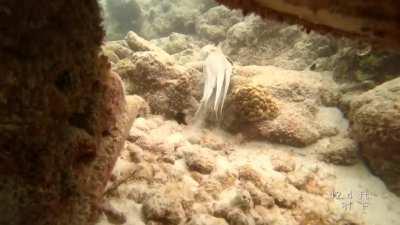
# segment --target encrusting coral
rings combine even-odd
[[[259,85],[246,84],[239,87],[234,91],[233,96],[233,104],[235,108],[236,113],[240,115],[241,120],[244,120],[250,122],[255,122],[274,119],[278,116],[279,110],[278,106],[276,102],[273,98],[264,88]]]

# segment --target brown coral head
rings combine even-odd
[[[238,114],[240,119],[245,121],[252,122],[257,122],[267,120],[271,120],[277,117],[279,113],[279,109],[275,99],[269,94],[265,88],[259,85],[253,85],[247,84],[237,88],[234,92],[233,101],[236,113]]]

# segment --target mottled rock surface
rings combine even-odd
[[[330,32],[335,34],[346,35],[350,37],[355,36],[359,38],[363,38],[373,42],[377,42],[381,45],[399,47],[399,39],[400,33],[397,28],[399,24],[399,12],[391,10],[400,7],[400,3],[388,1],[378,3],[374,1],[358,1],[350,3],[346,1],[339,1],[335,2],[334,7],[332,1],[324,1],[317,4],[309,1],[293,1],[285,0],[278,3],[265,0],[217,0],[219,2],[236,9],[241,9],[246,13],[254,12],[264,17],[291,23],[303,24],[308,29],[312,29],[323,32]],[[323,14],[318,12],[324,11]],[[364,24],[362,27],[360,23]]]
[[[399,166],[400,160],[400,79],[398,78],[387,82],[353,99],[350,112],[351,132],[352,136],[360,143],[360,150],[361,154],[367,161],[372,171],[383,179],[389,188],[399,195],[400,191],[400,170]]]
[[[321,74],[310,71],[301,71],[286,70],[271,66],[267,67],[255,66],[238,66],[234,68],[235,74],[232,83],[232,88],[225,109],[224,119],[223,123],[226,128],[234,132],[242,131],[244,135],[253,138],[258,138],[274,142],[293,146],[302,147],[315,143],[322,138],[328,136],[333,136],[337,134],[337,128],[333,125],[326,125],[323,118],[318,117],[319,111],[325,107],[327,103],[326,98],[331,98],[335,91],[337,85],[328,74]],[[241,89],[247,91],[237,97]]]
[[[195,25],[197,34],[201,37],[207,39],[216,43],[225,39],[227,31],[231,26],[239,22],[242,18],[240,11],[232,11],[227,8],[223,6],[218,6],[210,9],[198,18]]]
[[[228,225],[228,223],[223,219],[214,217],[210,215],[206,214],[197,214],[196,216],[195,214],[189,222],[188,225]]]
[[[184,219],[184,212],[182,206],[177,202],[173,199],[170,199],[164,196],[154,195],[146,200],[143,204],[143,211],[144,215],[147,220],[153,220],[163,222],[165,223],[178,224]]]
[[[111,170],[122,146],[132,119],[137,112],[127,112],[128,108],[124,98],[121,80],[118,75],[110,72],[110,66],[104,56],[99,56],[103,35],[100,13],[97,1],[71,1],[58,0],[53,2],[41,1],[2,1],[0,17],[2,32],[0,44],[0,70],[3,75],[0,84],[0,147],[2,151],[0,158],[0,198],[2,202],[0,206],[0,224],[19,225],[29,223],[34,225],[45,224],[64,225],[93,224],[98,212],[96,205],[100,202],[106,183],[110,176]],[[39,4],[41,10],[36,10]]]
[[[212,157],[208,156],[207,152],[203,150],[198,149],[202,151],[190,151],[184,152],[184,155],[185,161],[189,169],[192,170],[196,171],[203,174],[208,174],[212,172],[212,171],[215,167],[215,159]]]
[[[353,140],[348,137],[339,136],[335,136],[330,139],[330,142],[326,149],[322,150],[320,154],[320,158],[321,160],[326,162],[331,163],[338,165],[352,165],[356,164],[359,160],[359,155],[357,143]]]
[[[189,70],[177,64],[171,56],[167,53],[153,44],[143,39],[131,31],[126,38],[128,45],[135,52],[129,57],[121,60],[113,66],[113,70],[120,74],[125,83],[125,91],[129,94],[136,94],[142,96],[149,104],[152,113],[165,115],[171,118],[194,111],[196,102],[193,96],[200,87],[199,76],[199,71]]]

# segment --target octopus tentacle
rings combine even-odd
[[[205,110],[207,111],[213,111],[215,114],[218,120],[222,114],[222,110],[229,87],[232,73],[232,65],[227,59],[219,48],[214,48],[211,53],[209,53],[205,61],[203,68],[203,72],[205,79],[205,84],[203,94],[199,108],[196,113],[197,115]]]
[[[219,113],[222,115],[222,112],[224,104],[227,94],[229,87],[232,74],[232,67],[231,63],[227,60],[225,59],[226,62],[225,63],[226,67],[225,74],[224,91],[223,92],[221,104]]]

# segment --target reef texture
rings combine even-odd
[[[44,224],[61,225],[75,225],[90,224],[94,222],[105,186],[128,131],[129,123],[135,115],[134,106],[127,105],[124,98],[121,79],[111,71],[106,57],[98,55],[104,34],[101,25],[100,11],[96,0],[78,1],[57,0],[53,1],[20,1],[6,0],[0,2],[0,70],[2,77],[0,84],[0,199],[0,224],[19,225],[25,224],[40,225]]]
[[[400,24],[400,12],[396,9],[400,8],[400,2],[387,0],[385,1],[376,1],[372,0],[366,1],[351,1],[339,0],[341,1],[325,0],[316,2],[309,0],[217,0],[218,2],[233,8],[242,9],[245,14],[254,12],[264,17],[304,25],[306,29],[310,29],[324,32],[328,32],[350,36],[355,36],[362,38],[384,45],[400,48],[400,32],[398,28]]]
[[[240,86],[235,88],[237,89],[233,92],[233,103],[231,103],[235,105],[238,117],[246,122],[257,122],[265,120],[270,120],[276,118],[279,112],[278,106],[275,101],[271,96],[262,86],[248,85]]]
[[[372,171],[383,179],[389,188],[400,196],[400,105],[400,79],[398,78],[387,82],[355,98],[351,103],[350,118],[352,135],[360,144],[360,150],[362,155],[367,161]]]
[[[326,108],[326,102],[324,99],[329,99],[333,93],[336,85],[329,77],[321,78],[322,75],[311,71],[298,71],[284,70],[276,67],[256,66],[237,66],[233,68],[235,72],[233,79],[232,86],[224,115],[223,126],[229,130],[236,132],[241,132],[245,135],[252,138],[259,138],[273,142],[278,143],[301,147],[307,146],[316,142],[324,137],[334,136],[338,134],[338,129],[336,124],[326,124],[324,120],[331,120],[322,116],[319,110]]]
[[[163,1],[161,2],[157,0],[136,0],[142,9],[144,21],[140,29],[130,28],[142,36],[149,39],[152,38],[156,38],[166,36],[173,32],[177,32],[186,34],[191,33],[195,30],[195,24],[198,17],[205,11],[216,4],[213,0],[177,0]]]
[[[216,43],[225,39],[227,30],[233,25],[237,23],[242,20],[242,14],[238,11],[232,11],[227,8],[222,6],[217,6],[219,7],[214,7],[210,9],[200,16],[196,22],[196,33],[201,37],[207,39]]]
[[[362,82],[372,80],[378,84],[394,78],[400,71],[398,64],[400,54],[395,52],[388,52],[383,49],[376,48],[367,42],[362,42],[361,38],[335,38],[331,35],[323,35],[317,32],[305,32],[300,26],[277,22],[273,20],[264,19],[256,15],[252,14],[245,16],[238,10],[230,10],[223,6],[217,6],[209,0],[187,0],[162,2],[152,1],[160,4],[151,4],[149,0],[136,0],[148,15],[153,14],[158,16],[153,20],[147,15],[145,22],[149,26],[144,30],[134,30],[137,34],[146,38],[152,38],[151,42],[166,51],[180,63],[185,64],[203,60],[201,50],[205,46],[209,44],[218,44],[226,55],[238,65],[273,65],[284,69],[299,70],[308,69],[318,71],[334,71],[336,79],[358,81]],[[168,28],[162,35],[156,33],[157,28],[172,22],[173,29]],[[182,30],[183,24],[193,24],[190,30]],[[148,32],[156,32],[149,36]],[[196,12],[190,16],[196,8]]]
[[[130,133],[130,137],[113,171],[116,178],[109,183],[112,188],[107,196],[109,203],[126,216],[126,224],[153,224],[166,225],[179,224],[202,225],[233,225],[281,224],[290,225],[363,225],[363,221],[346,212],[341,212],[330,197],[334,182],[328,168],[306,161],[302,158],[288,154],[273,154],[270,159],[264,155],[254,154],[255,149],[239,150],[242,146],[233,143],[234,139],[223,136],[209,130],[203,130],[195,133],[195,138],[201,139],[195,144],[190,143],[188,136],[190,129],[173,121],[165,120],[160,116],[151,116],[136,119]],[[215,143],[220,137],[227,146],[216,149],[207,148],[209,143]],[[140,162],[134,161],[128,156],[134,153],[141,152]],[[103,216],[97,225],[106,225],[108,217]],[[265,145],[261,145],[263,154],[274,152],[275,150],[265,151]],[[253,162],[254,158],[261,158],[258,164]],[[234,147],[237,151],[225,151]],[[273,167],[264,166],[271,163]],[[164,161],[165,157],[172,160]]]
[[[145,100],[149,103],[152,113],[165,115],[171,118],[176,116],[181,113],[187,113],[187,111],[196,111],[193,103],[197,103],[194,98],[194,86],[199,87],[200,83],[199,78],[201,75],[199,71],[189,70],[184,67],[177,65],[172,57],[161,49],[155,46],[151,43],[141,38],[132,32],[129,32],[126,38],[126,41],[132,52],[130,56],[117,62],[113,67],[116,72],[120,74],[126,85],[126,92],[129,94],[135,94],[143,96]]]

